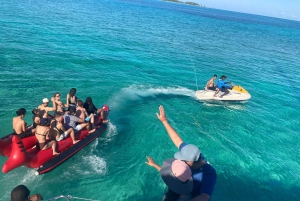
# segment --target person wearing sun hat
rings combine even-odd
[[[147,158],[148,162],[145,162],[146,164],[155,168],[160,172],[161,177],[168,188],[169,189],[173,192],[172,196],[167,199],[164,198],[163,200],[174,201],[186,201],[190,199],[189,193],[192,191],[193,187],[193,182],[192,173],[190,167],[184,162],[180,160],[178,160],[174,158],[170,158],[164,161],[161,167],[150,157],[148,155]]]
[[[183,141],[179,135],[174,129],[168,122],[166,116],[163,106],[159,107],[160,114],[156,113],[157,117],[163,124],[169,136],[173,142],[175,146],[179,149],[179,152],[175,153],[174,158],[183,161],[191,168],[193,180],[193,189],[191,192],[191,201],[209,201],[212,195],[216,181],[217,176],[215,170],[204,158],[199,148],[195,145],[191,144],[187,144]],[[168,197],[177,192],[173,192],[170,188],[169,191],[165,195]]]

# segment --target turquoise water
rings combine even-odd
[[[54,92],[58,91],[65,97],[70,88],[76,87],[79,99],[91,96],[97,106],[107,103],[111,109],[109,126],[105,134],[59,167],[47,174],[39,176],[34,176],[35,170],[22,167],[7,174],[0,173],[0,200],[8,200],[10,192],[16,185],[25,184],[34,192],[40,192],[45,199],[64,194],[104,201],[131,200],[144,201],[161,200],[165,187],[157,171],[144,164],[147,155],[153,157],[159,163],[172,156],[176,149],[155,114],[160,104],[164,106],[170,122],[186,142],[198,145],[205,156],[216,169],[218,176],[212,200],[297,200],[300,195],[299,119],[300,87],[300,22],[230,12],[206,8],[202,8],[151,0],[128,0],[44,1],[16,1],[6,0],[0,7],[0,95],[1,99],[0,114],[0,137],[11,132],[11,120],[18,108],[24,107],[29,111],[40,104],[43,97],[50,98]],[[226,74],[229,80],[244,87],[252,94],[252,100],[243,103],[221,102],[200,102],[194,96],[195,91],[202,88],[210,77],[215,73],[219,75]],[[4,163],[7,158],[1,157],[0,164]],[[31,123],[30,113],[25,119]]]

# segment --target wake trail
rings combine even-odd
[[[167,97],[182,96],[195,98],[195,91],[184,87],[153,87],[139,86],[133,85],[135,86],[130,86],[126,88],[120,89],[122,90],[118,93],[114,94],[110,101],[110,107],[117,107],[121,104],[125,102],[132,102],[130,101],[137,102],[142,101],[145,99],[154,99],[158,98]]]

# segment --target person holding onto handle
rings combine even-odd
[[[226,92],[219,97],[222,98],[223,98],[223,96],[228,94],[229,92],[229,90],[227,90],[232,88],[231,82],[225,82],[225,79],[228,77],[224,75],[222,75],[217,84],[217,86],[215,94],[212,96],[216,97],[216,95],[217,95],[219,91]]]

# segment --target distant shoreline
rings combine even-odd
[[[162,1],[177,3],[190,5],[194,6],[205,7],[204,5],[193,2],[184,2],[177,0],[164,0]]]

